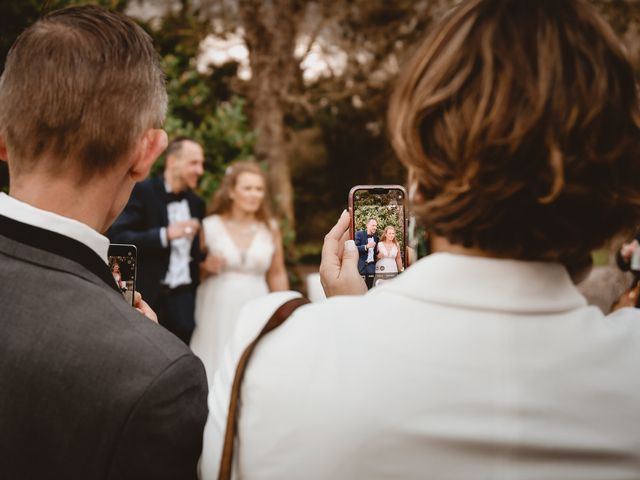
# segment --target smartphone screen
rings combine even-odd
[[[407,221],[405,209],[406,195],[405,189],[399,185],[360,185],[352,188],[349,197],[349,203],[352,214],[352,237],[359,251],[358,269],[369,289],[393,278],[403,271],[408,264],[407,251]]]
[[[111,272],[118,287],[122,293],[126,301],[132,305],[134,304],[135,281],[136,277],[137,250],[134,245],[120,244],[110,244],[108,253],[109,267]]]

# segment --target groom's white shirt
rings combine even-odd
[[[588,305],[561,265],[441,254],[435,254],[408,268],[402,275],[360,297],[338,297],[299,308],[285,324],[262,339],[252,356],[243,382],[234,476],[249,479],[473,479],[640,479],[640,384],[637,380],[640,363],[640,312],[628,308],[606,317],[596,308]],[[216,479],[235,363],[243,350],[278,305],[295,294],[281,293],[249,303],[241,313],[235,337],[214,380],[209,402],[210,416],[205,431],[202,470],[203,479]]]
[[[84,244],[90,248],[106,263],[108,263],[107,257],[109,245],[109,239],[82,222],[38,208],[24,202],[18,200],[4,193],[0,193],[0,215],[4,216],[23,223],[57,233],[74,239]]]

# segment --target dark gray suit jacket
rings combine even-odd
[[[0,477],[10,479],[190,479],[196,477],[196,466],[201,450],[202,434],[207,415],[207,384],[202,364],[180,340],[131,308],[109,282],[109,268],[92,250],[75,240],[0,216]]]

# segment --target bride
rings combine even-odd
[[[400,246],[396,238],[396,229],[392,226],[387,226],[384,231],[377,246],[378,253],[375,268],[376,275],[380,275],[383,279],[388,274],[396,274],[404,270],[401,257]]]
[[[266,193],[266,179],[258,164],[251,162],[236,162],[228,168],[219,188],[214,195],[207,216],[203,221],[201,245],[207,250],[207,257],[201,265],[202,280],[196,294],[195,328],[190,344],[192,351],[203,361],[210,386],[216,369],[220,362],[223,349],[233,332],[237,316],[241,308],[247,301],[272,291],[288,290],[288,281],[285,268],[281,235],[270,213]]]

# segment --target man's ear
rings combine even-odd
[[[168,137],[165,131],[161,129],[150,129],[145,132],[141,139],[137,155],[130,169],[130,174],[133,180],[140,181],[146,178],[152,166],[163,151],[167,148],[168,142]]]

